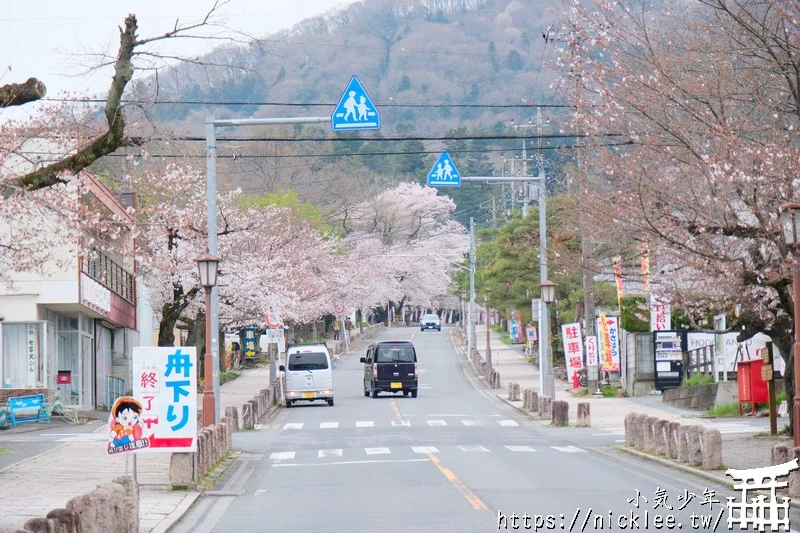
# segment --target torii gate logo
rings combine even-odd
[[[727,497],[728,517],[728,528],[732,529],[735,524],[739,525],[741,530],[751,526],[759,531],[764,531],[767,526],[773,531],[777,531],[782,526],[786,532],[790,530],[789,516],[790,498],[782,497],[779,503],[776,489],[788,486],[788,481],[778,482],[778,478],[787,476],[793,471],[798,469],[798,459],[793,460],[782,464],[759,468],[738,470],[728,469],[725,474],[742,484],[734,485],[734,489],[741,491],[741,501],[737,502],[734,497]],[[749,497],[748,491],[769,489],[769,499],[762,494],[757,497]],[[738,515],[733,513],[738,510]]]

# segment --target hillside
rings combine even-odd
[[[511,121],[527,124],[537,113],[528,103],[559,103],[558,97],[550,87],[556,75],[548,66],[561,43],[542,38],[548,28],[557,24],[551,10],[559,4],[551,0],[366,0],[300,23],[291,29],[266,37],[248,47],[222,47],[198,64],[183,64],[158,77],[157,100],[182,103],[156,105],[153,114],[167,129],[203,137],[205,114],[212,113],[216,118],[329,116],[352,75],[357,76],[380,111],[382,127],[379,132],[335,134],[321,127],[242,128],[225,131],[225,136],[283,138],[273,143],[240,143],[235,151],[241,161],[229,168],[234,183],[257,192],[306,184],[300,192],[310,200],[326,202],[330,188],[307,187],[307,183],[347,176],[349,198],[354,194],[352,187],[380,187],[395,180],[424,181],[427,171],[442,148],[460,149],[454,157],[463,175],[478,172],[502,173],[501,156],[510,159],[521,156],[522,140],[436,141],[445,137],[474,136],[535,135],[534,128],[510,130]],[[463,212],[488,198],[492,188],[468,185],[450,193],[458,199],[462,222],[469,219]],[[140,98],[155,94],[154,78],[135,87]],[[545,109],[545,120],[550,118],[563,110]],[[272,157],[271,161],[253,161],[255,155]],[[390,138],[382,143],[358,139]],[[356,158],[348,157],[358,153],[372,155]],[[342,206],[327,205],[328,212]]]

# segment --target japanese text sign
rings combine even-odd
[[[618,321],[617,317],[607,316],[601,313],[598,320],[598,330],[600,333],[600,341],[599,345],[601,357],[602,367],[603,371],[619,371],[619,352],[620,348],[619,341],[619,336]]]
[[[244,353],[246,357],[255,357],[257,352],[256,345],[256,328],[243,328],[244,342]]]
[[[651,299],[650,309],[651,325],[651,331],[656,331],[669,330],[671,327],[671,311],[669,303],[662,299],[653,296]]]
[[[197,448],[197,374],[196,347],[138,347],[133,349],[133,396],[120,398],[112,408],[109,420],[109,434],[108,453],[155,451],[172,452],[194,452]]]
[[[598,364],[598,355],[597,336],[587,336],[585,341],[586,349],[586,363],[587,367],[596,367]]]
[[[567,380],[575,385],[578,382],[575,379],[576,372],[583,366],[583,345],[580,324],[576,323],[562,324],[562,336],[567,372]]]

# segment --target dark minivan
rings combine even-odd
[[[405,397],[410,393],[412,398],[416,398],[418,393],[418,378],[417,359],[415,349],[412,343],[407,341],[385,341],[372,344],[368,347],[366,356],[359,359],[364,365],[364,376],[363,383],[365,396],[378,397],[379,392],[402,392]]]

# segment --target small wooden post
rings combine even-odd
[[[776,402],[775,385],[773,367],[773,354],[772,341],[766,343],[766,349],[762,354],[763,363],[762,370],[762,376],[767,383],[768,391],[768,398],[770,426],[770,431],[771,435],[777,435],[777,423]]]

